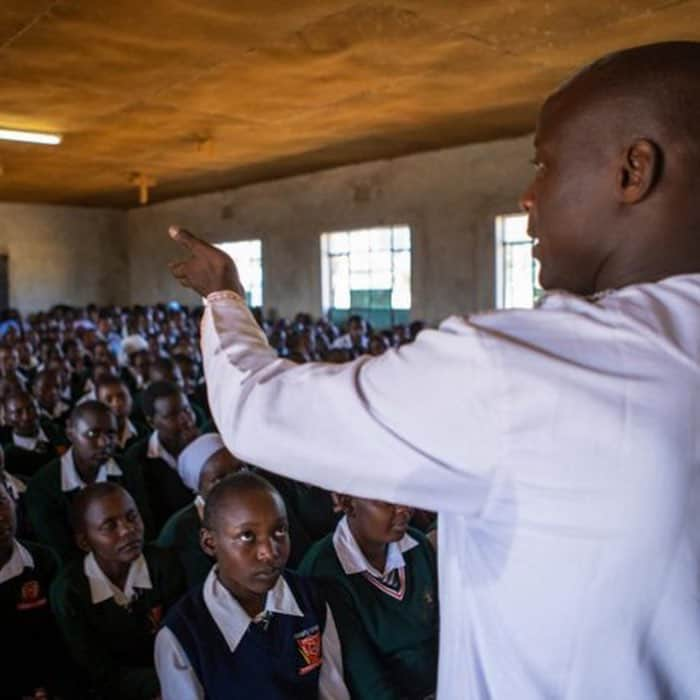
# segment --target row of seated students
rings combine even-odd
[[[434,691],[437,656],[437,593],[434,550],[421,530],[429,529],[431,514],[415,513],[406,507],[332,494],[245,465],[227,451],[209,421],[204,401],[196,405],[170,363],[154,363],[158,371],[138,388],[119,373],[90,374],[90,383],[69,414],[39,400],[62,394],[55,370],[40,370],[22,386],[10,383],[1,403],[5,457],[0,489],[0,601],[13,643],[0,697],[131,698],[269,697],[274,698],[429,698]],[[65,394],[56,400],[68,406],[73,398]]]

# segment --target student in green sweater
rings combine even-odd
[[[300,573],[312,576],[320,583],[334,614],[342,644],[345,676],[354,700],[423,700],[434,695],[436,686],[438,639],[437,575],[435,552],[423,534],[409,527],[412,511],[409,507],[342,495],[338,499],[345,516],[338,524],[334,533],[324,538],[310,549],[299,568]]]
[[[5,700],[18,700],[28,698],[51,697],[58,695],[65,697],[75,697],[70,681],[72,669],[68,668],[69,657],[48,602],[48,590],[58,571],[58,560],[49,548],[16,538],[16,518],[14,498],[4,478],[0,474],[0,618],[5,642],[2,653],[2,680],[0,686],[0,696]]]
[[[160,688],[153,665],[153,644],[163,616],[186,590],[184,575],[175,555],[156,546],[143,544],[144,527],[134,500],[121,486],[110,481],[89,485],[77,495],[73,502],[72,519],[78,545],[87,554],[80,560],[74,560],[64,568],[51,589],[51,603],[72,655],[88,679],[92,690],[103,700],[150,700],[160,697]]]
[[[215,561],[203,551],[200,542],[200,536],[205,502],[212,488],[227,475],[240,470],[244,465],[226,449],[218,433],[206,433],[198,437],[183,450],[178,459],[178,472],[184,483],[196,496],[193,502],[171,516],[164,526],[157,541],[158,545],[172,549],[177,552],[186,574],[188,586],[202,584]]]
[[[87,401],[74,408],[66,430],[73,446],[61,458],[45,464],[30,481],[25,496],[27,511],[37,540],[53,548],[62,559],[66,560],[80,553],[74,539],[69,516],[72,499],[87,485],[96,482],[114,481],[124,486],[131,494],[138,506],[142,517],[148,526],[147,533],[151,534],[150,513],[142,476],[138,467],[114,459],[117,431],[116,418],[108,406],[96,401]]]

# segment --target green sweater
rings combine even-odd
[[[70,510],[73,499],[80,489],[63,492],[61,486],[61,462],[60,457],[42,467],[30,481],[24,497],[27,511],[33,530],[35,539],[51,548],[65,561],[82,554],[75,543],[70,522]],[[132,495],[144,522],[146,539],[154,535],[153,528],[143,480],[139,468],[116,459],[123,476],[109,476],[108,480],[118,482]]]
[[[106,700],[150,700],[159,694],[159,684],[153,664],[153,649],[155,636],[166,613],[186,590],[184,575],[175,554],[148,544],[144,550],[153,589],[144,589],[128,608],[121,607],[111,598],[97,604],[92,603],[89,582],[83,571],[83,560],[74,560],[64,568],[51,588],[51,604],[73,657],[98,695]]]
[[[214,560],[204,553],[200,545],[200,535],[201,521],[194,503],[180,510],[171,516],[164,526],[156,542],[159,546],[171,549],[176,552],[184,569],[189,587],[203,583],[214,564]]]
[[[70,684],[73,675],[68,654],[48,602],[49,588],[58,571],[59,561],[47,547],[26,541],[19,542],[29,552],[33,560],[33,566],[25,566],[20,574],[0,584],[0,618],[5,639],[2,654],[2,682],[0,686],[0,697],[10,700],[32,695],[37,688],[46,688],[50,694],[74,697],[74,690]]]
[[[436,560],[434,550],[425,537],[417,530],[409,529],[409,533],[420,544],[404,553],[406,580],[405,595],[401,601],[382,592],[366,580],[362,574],[346,575],[335,552],[331,534],[311,547],[299,568],[299,573],[311,576],[319,582],[333,613],[341,642],[345,677],[353,700],[421,700],[435,691],[438,653],[438,617]]]

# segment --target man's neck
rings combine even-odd
[[[131,563],[117,562],[105,560],[101,560],[96,556],[96,560],[101,569],[110,582],[122,591],[124,590],[131,565]]]
[[[386,543],[371,542],[359,537],[353,526],[352,520],[349,520],[350,529],[361,551],[369,563],[379,572],[383,572],[386,565],[387,553],[388,547]]]
[[[79,475],[85,484],[92,484],[95,480],[102,464],[95,465],[83,462],[77,454],[73,451],[74,464]]]

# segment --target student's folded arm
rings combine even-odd
[[[499,373],[490,367],[495,361],[476,329],[459,327],[423,332],[416,342],[376,358],[365,356],[345,365],[318,363],[298,365],[278,358],[243,302],[233,296],[213,296],[203,318],[202,346],[211,410],[222,437],[231,451],[245,461],[327,489],[435,510],[479,513],[488,492],[493,466],[503,452],[499,420],[488,397],[500,394]]]
[[[155,659],[155,665],[160,683],[162,700],[202,700],[204,696],[202,687],[184,651],[173,633],[167,627],[163,627],[156,636],[154,653]]]

